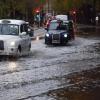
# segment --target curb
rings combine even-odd
[[[38,30],[44,28],[42,27],[37,28],[39,27],[37,27],[35,28],[34,29],[34,30]]]

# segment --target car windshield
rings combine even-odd
[[[49,28],[51,30],[56,30],[58,25],[60,24],[56,22],[51,22]]]
[[[10,24],[0,24],[0,35],[18,35],[18,29],[19,29],[18,25]]]
[[[63,24],[65,23],[61,24],[57,22],[51,22],[49,28],[49,30],[67,30],[67,24]]]

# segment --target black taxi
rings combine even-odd
[[[46,29],[47,31],[45,35],[45,44],[49,45],[50,44],[67,44],[69,40],[75,39],[74,38],[74,34],[73,25],[72,21],[68,21],[56,20],[52,20],[49,24],[47,28]]]

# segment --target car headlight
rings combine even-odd
[[[64,34],[65,39],[67,36],[67,34]]]
[[[15,45],[15,42],[11,42],[10,45],[13,46]]]
[[[46,37],[49,37],[49,34],[46,34]]]

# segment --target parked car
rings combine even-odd
[[[21,20],[1,19],[0,22],[0,55],[8,55],[19,56],[25,54],[29,52],[31,48],[31,40],[28,34],[28,30],[27,23],[25,21]]]
[[[72,24],[74,24],[69,21],[56,20],[52,20],[49,25],[47,29],[46,27],[47,33],[45,35],[45,44],[68,44],[66,43],[70,40],[72,40],[72,39],[73,35],[72,37],[73,33],[72,35],[73,29]]]

